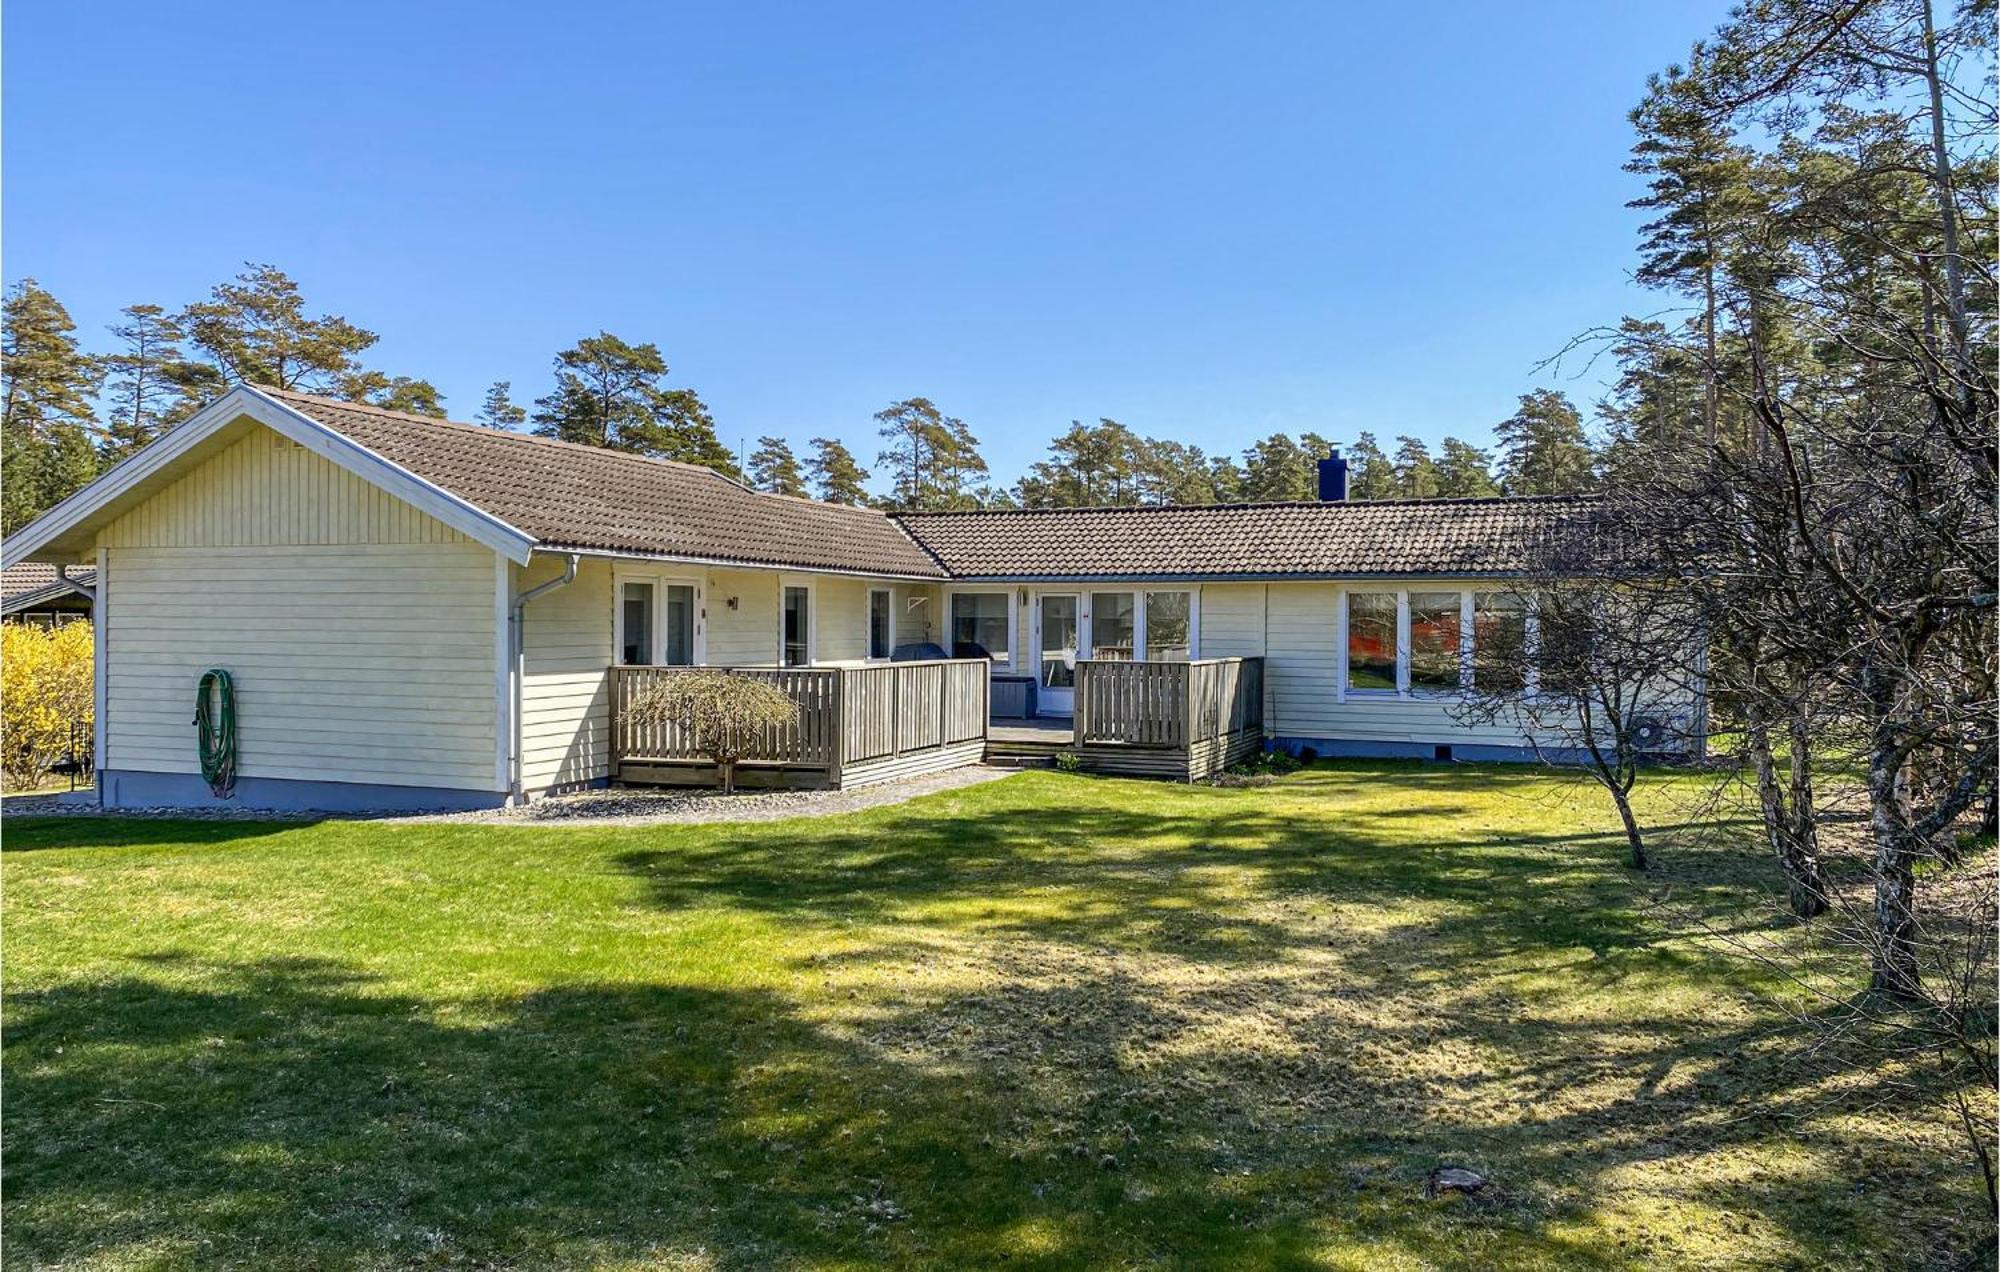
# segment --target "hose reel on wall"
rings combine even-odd
[[[236,718],[232,676],[226,669],[212,668],[202,675],[198,683],[194,717],[202,776],[217,798],[231,798],[236,780],[237,753]]]

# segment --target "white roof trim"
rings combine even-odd
[[[80,595],[94,601],[94,596],[90,588],[73,581],[57,580],[39,588],[12,594],[0,601],[0,612],[11,614],[72,594]]]
[[[248,386],[238,386],[179,426],[134,454],[11,536],[0,547],[0,562],[9,567],[26,560],[48,543],[99,514],[124,495],[230,423],[247,416],[520,564],[525,564],[537,540],[531,536],[301,412]]]
[[[537,546],[536,551],[545,555],[560,556],[576,555],[582,557],[655,564],[694,565],[735,572],[753,572],[760,571],[850,577],[878,581],[926,584],[945,584],[952,581],[948,576],[891,573],[850,568],[813,565],[790,562],[782,563],[736,558],[633,550],[582,548],[551,541]]]

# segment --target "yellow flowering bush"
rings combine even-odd
[[[0,771],[11,789],[24,789],[36,786],[51,765],[68,756],[71,722],[89,725],[94,710],[92,624],[72,621],[51,628],[15,623],[0,624]]]

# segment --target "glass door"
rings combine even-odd
[[[1072,715],[1076,660],[1079,656],[1079,596],[1074,594],[1043,594],[1038,597],[1038,673],[1040,682],[1038,712],[1055,715]]]

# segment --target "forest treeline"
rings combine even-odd
[[[1315,498],[1316,464],[1333,443],[1318,434],[1271,434],[1237,455],[1206,453],[1200,445],[1143,435],[1116,420],[1074,421],[1016,483],[995,483],[973,428],[921,395],[892,403],[872,417],[879,445],[871,469],[838,438],[762,436],[742,459],[722,442],[710,410],[694,389],[669,382],[669,366],[659,347],[600,331],[553,356],[546,393],[522,403],[507,380],[493,382],[472,417],[480,424],[708,466],[765,491],[859,505],[922,510],[1268,501]],[[33,278],[8,289],[0,338],[5,531],[20,526],[238,382],[254,382],[443,418],[445,398],[431,381],[374,367],[368,357],[378,335],[342,316],[312,312],[294,279],[271,265],[252,264],[201,299],[174,310],[152,303],[131,304],[107,330],[108,348],[88,348],[66,306]],[[1521,398],[1513,414],[1494,425],[1495,452],[1449,436],[1434,451],[1416,436],[1396,436],[1389,451],[1371,431],[1343,441],[1351,467],[1350,498],[1369,499],[1568,493],[1591,488],[1608,458],[1593,448],[1579,410],[1561,393],[1540,389]]]

